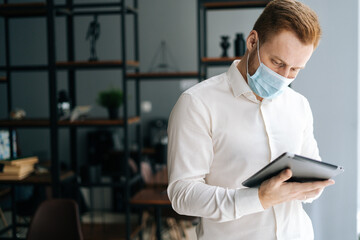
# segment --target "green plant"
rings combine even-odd
[[[110,88],[112,89],[102,91],[98,93],[97,103],[102,106],[106,108],[117,108],[121,106],[123,99],[123,93],[121,89],[114,88]]]

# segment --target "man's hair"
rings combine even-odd
[[[306,5],[294,0],[274,0],[269,2],[264,10],[257,20],[253,28],[258,33],[260,40],[260,44],[270,39],[275,34],[284,30],[288,30],[296,34],[300,41],[305,44],[313,44],[315,50],[321,37],[321,28],[316,13]]]

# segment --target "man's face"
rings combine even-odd
[[[308,44],[306,45],[301,42],[295,34],[289,31],[283,31],[273,36],[263,43],[260,43],[260,50],[259,48],[260,58],[261,62],[271,69],[275,72],[287,78],[295,78],[301,69],[303,69],[308,61],[312,54],[314,49],[312,44]],[[249,65],[249,74],[253,75],[259,66],[260,65],[257,54],[257,44],[250,50]]]

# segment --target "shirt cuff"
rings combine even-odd
[[[264,211],[264,209],[260,201],[258,194],[258,188],[245,188],[243,189],[237,189],[235,193],[235,202],[236,214],[236,218],[239,218],[245,215],[246,215],[258,212]]]

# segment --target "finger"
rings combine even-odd
[[[324,188],[318,188],[320,189],[316,189],[305,193],[306,197],[309,198],[313,198],[317,196],[321,193]]]
[[[330,179],[329,180],[319,181],[310,182],[302,183],[295,183],[298,190],[295,191],[308,192],[317,189],[321,188],[325,188],[326,187],[334,184],[335,182],[334,180]]]
[[[276,182],[276,183],[280,184],[288,180],[292,177],[292,171],[289,169],[285,169],[276,176],[275,175],[274,179]]]

